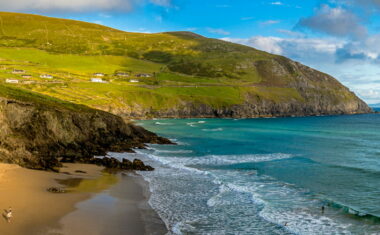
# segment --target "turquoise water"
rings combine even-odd
[[[185,119],[140,121],[141,125],[148,129],[177,142],[177,146],[163,146],[153,145],[147,150],[138,150],[138,155],[158,169],[153,172],[141,173],[150,183],[152,194],[150,203],[164,220],[172,233],[177,234],[380,234],[380,115],[376,114],[365,115],[264,119]],[[321,206],[326,207],[322,214]]]

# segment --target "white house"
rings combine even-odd
[[[105,83],[105,81],[104,81],[100,78],[91,78],[91,82],[98,83]]]
[[[40,78],[48,79],[52,79],[54,77],[51,75],[47,74],[44,74],[40,75]]]
[[[103,73],[94,73],[93,76],[99,77],[103,77],[106,75]]]
[[[19,83],[19,80],[13,79],[6,79],[6,81],[4,82],[9,83]]]
[[[134,83],[139,83],[139,80],[134,79],[130,79],[132,80],[129,80],[129,82]]]
[[[148,78],[153,76],[150,74],[143,73],[141,74],[137,74],[136,77],[139,77]]]
[[[22,78],[32,78],[32,75],[21,75]]]

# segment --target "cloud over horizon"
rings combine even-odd
[[[282,55],[332,75],[339,79],[344,84],[348,86],[370,103],[380,103],[380,68],[378,65],[379,61],[378,57],[380,53],[380,47],[376,50],[370,49],[375,45],[380,45],[380,35],[372,38],[365,41],[361,44],[354,43],[345,39],[331,38],[314,38],[296,37],[286,38],[266,36],[256,36],[249,38],[223,38],[223,40],[246,45],[271,53]]]
[[[329,58],[333,58],[337,50],[345,45],[346,41],[344,40],[337,40],[332,38],[328,39],[320,38],[289,38],[273,37],[255,36],[247,39],[231,38],[223,38],[223,40],[246,45],[253,47],[257,49],[265,51],[270,53],[282,55],[293,59],[298,60],[304,61],[309,59],[313,59],[320,57],[325,59],[327,54]],[[312,57],[309,55],[313,55]]]
[[[171,0],[106,0],[15,0],[11,1],[7,0],[0,0],[0,9],[7,11],[27,11],[50,12],[81,12],[104,11],[112,11],[127,12],[132,10],[135,5],[146,3],[151,3],[156,5],[161,6],[167,7],[171,5]]]
[[[227,36],[225,35],[230,35],[230,32],[227,31],[223,29],[215,28],[207,28],[207,30],[208,32],[214,34],[223,35]]]
[[[317,9],[314,15],[307,18],[301,18],[296,26],[300,28],[305,28],[334,36],[343,37],[347,36],[355,38],[363,38],[367,36],[367,30],[364,26],[360,24],[360,19],[353,13],[341,7],[334,8],[327,5],[323,5]]]

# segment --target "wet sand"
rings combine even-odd
[[[106,235],[110,234],[119,235],[160,234],[166,234],[167,231],[165,226],[159,218],[157,214],[152,210],[147,202],[149,198],[149,194],[145,187],[146,184],[140,176],[131,173],[128,175],[119,175],[120,179],[117,184],[102,192],[95,195],[88,200],[82,202],[77,205],[77,210],[63,217],[60,222],[63,226],[60,231],[53,231],[60,233],[74,235],[90,234],[93,235]]]
[[[9,224],[5,218],[1,217],[0,222],[0,234],[14,235],[55,234],[73,235],[80,234],[107,234],[111,235],[124,234],[165,234],[167,230],[163,222],[151,208],[147,202],[149,195],[147,184],[142,178],[133,173],[123,174],[109,174],[102,172],[103,168],[92,165],[78,164],[68,164],[58,173],[46,172],[24,169],[14,165],[0,164],[0,208],[2,212],[11,205],[13,212],[13,218]],[[50,187],[65,187],[69,193],[49,193],[46,189]]]

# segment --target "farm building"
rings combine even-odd
[[[99,77],[103,77],[106,75],[103,73],[94,73],[93,76]]]
[[[40,75],[40,78],[48,79],[52,79],[54,77],[51,75],[47,74],[44,74]]]
[[[19,83],[19,80],[13,79],[6,79],[6,81],[4,82],[9,83]]]
[[[100,78],[91,78],[91,82],[98,83],[105,83],[105,81],[104,81]]]
[[[139,83],[139,80],[134,79],[130,79],[132,80],[129,80],[129,82],[134,83]]]
[[[11,72],[14,74],[22,74],[26,72],[25,70],[19,70],[15,69]]]
[[[141,74],[137,74],[136,77],[147,78],[152,77],[152,75],[150,74],[143,73]]]
[[[22,78],[32,78],[32,75],[21,75]]]
[[[37,82],[33,81],[27,80],[22,82],[24,83],[22,84],[34,84]]]

